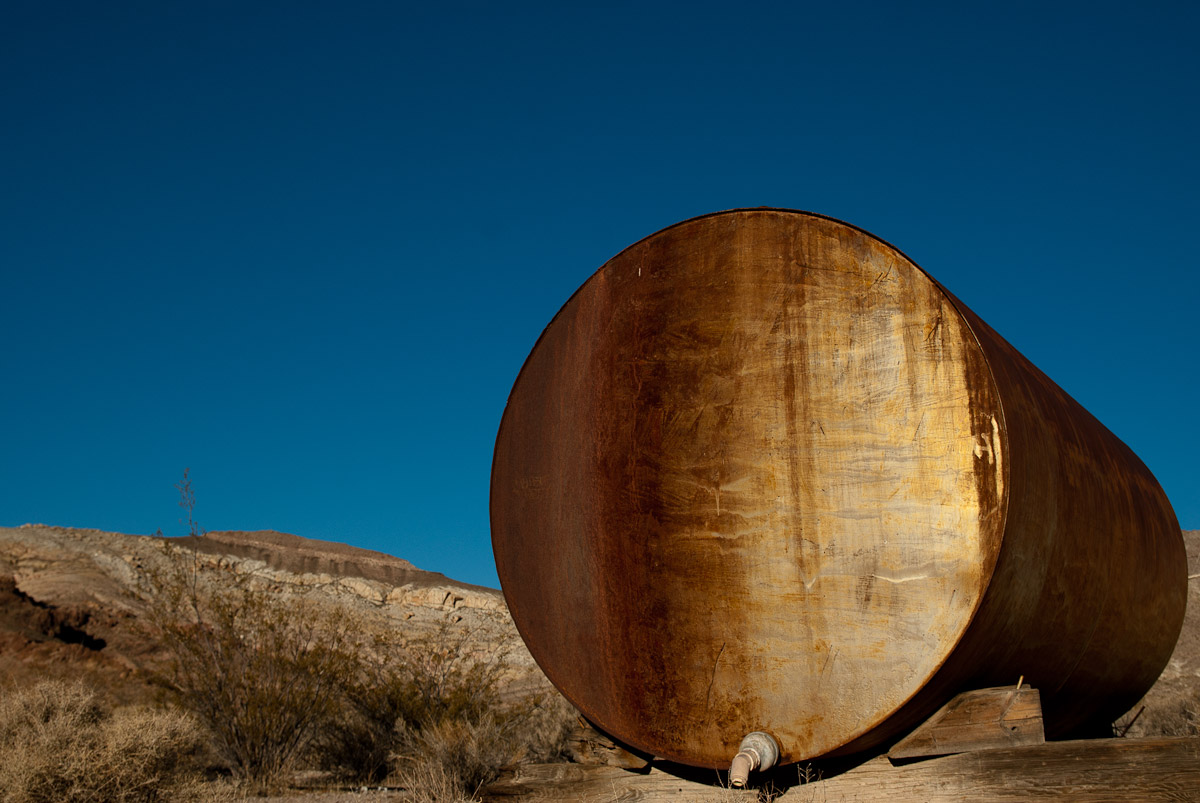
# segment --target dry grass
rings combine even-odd
[[[0,705],[0,799],[5,803],[58,803],[62,801],[85,801],[89,803],[153,803],[157,801],[188,801],[204,799],[205,793],[194,771],[194,757],[203,739],[191,719],[176,712],[134,709],[111,712],[81,683],[47,681],[22,691],[7,690]]]
[[[410,728],[398,733],[392,783],[406,788],[413,803],[457,803],[476,800],[481,789],[497,778],[503,768],[524,762],[539,763],[563,759],[566,741],[577,714],[560,696],[550,698],[524,701],[513,706],[494,703],[470,716],[443,717],[418,729]]]
[[[503,736],[503,729],[492,717],[480,721],[448,720],[429,726],[406,740],[399,770],[395,776],[396,783],[406,789],[415,803],[458,803],[465,800],[475,800],[480,789],[497,776],[500,768],[510,761],[511,747]]]

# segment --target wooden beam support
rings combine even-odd
[[[1009,687],[974,690],[959,694],[913,732],[895,745],[887,755],[893,760],[938,756],[977,750],[1040,744],[1045,742],[1039,691],[1023,684],[1020,688]]]
[[[820,780],[821,770],[804,764],[792,781],[797,784],[775,799],[779,803],[793,803],[885,800],[889,803],[1009,803],[1013,801],[1068,800],[1077,803],[1128,801],[1200,801],[1200,738],[1152,740],[1114,739],[1050,742],[1034,746],[974,751],[895,766],[883,755],[836,775]],[[522,766],[484,790],[481,796],[486,803],[518,803],[522,801],[557,801],[561,803],[679,803],[728,803],[757,800],[758,791],[726,789],[714,783],[710,786],[653,768],[648,772],[633,772],[614,767],[555,764]],[[782,772],[774,777],[777,782],[785,780]],[[811,771],[805,784],[804,767]]]
[[[889,803],[996,803],[1017,801],[1069,800],[1073,803],[1114,803],[1118,801],[1200,801],[1200,738],[1155,740],[1111,739],[1052,742],[1027,747],[976,751],[895,766],[883,755],[838,776],[791,789],[776,802],[785,803],[885,800]]]
[[[630,770],[645,770],[654,758],[617,742],[607,735],[593,727],[585,718],[578,717],[576,727],[567,739],[567,752],[575,763],[583,765],[607,766]]]
[[[686,780],[656,768],[640,773],[609,766],[585,766],[570,764],[526,765],[518,767],[513,775],[503,778],[484,789],[481,796],[485,803],[517,803],[521,801],[557,801],[561,803],[678,803],[732,803],[758,801],[758,790],[746,789],[740,790]],[[714,781],[719,777],[712,771]]]

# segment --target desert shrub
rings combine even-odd
[[[501,706],[474,719],[443,719],[417,731],[408,730],[401,734],[394,782],[405,788],[414,803],[457,803],[476,800],[483,787],[497,778],[502,768],[523,761],[538,762],[562,758],[567,734],[575,715],[566,701],[556,695],[548,701],[526,702],[515,707]]]
[[[134,709],[111,712],[83,684],[46,681],[25,690],[8,690],[0,704],[0,798],[5,803],[47,803],[63,801],[111,803],[200,800],[202,789],[193,771],[195,754],[202,739],[193,721],[178,712]]]
[[[259,788],[277,787],[303,761],[353,783],[377,783],[390,776],[426,772],[428,783],[447,784],[470,795],[508,762],[561,756],[569,716],[560,697],[554,707],[540,700],[502,701],[499,689],[508,667],[501,650],[486,648],[476,634],[447,622],[422,636],[377,626],[349,609],[281,592],[254,576],[235,572],[219,561],[204,561],[197,553],[164,544],[165,562],[143,578],[149,626],[170,657],[157,676],[180,704],[206,725],[213,745],[236,776]],[[179,488],[192,536],[202,534],[192,515],[194,500],[186,474]],[[428,762],[430,755],[443,763],[439,770]]]
[[[354,658],[349,636],[336,611],[301,598],[280,600],[274,592],[253,585],[251,579],[228,573],[224,585],[200,582],[180,569],[190,560],[185,553],[155,585],[156,603],[150,618],[171,658],[158,677],[182,707],[194,714],[208,729],[214,747],[236,776],[263,788],[276,787],[339,709],[345,685],[354,673]]]
[[[149,604],[148,627],[167,650],[171,660],[155,674],[181,707],[195,715],[207,729],[213,747],[237,777],[263,789],[277,786],[340,708],[344,687],[355,672],[353,644],[340,611],[299,597],[283,598],[248,575],[239,575],[219,562],[211,576],[202,576],[200,556],[196,552],[164,545],[165,560],[159,569],[146,572],[142,588]],[[203,534],[193,517],[194,497],[186,471],[179,489],[192,536]]]
[[[502,653],[474,648],[474,634],[464,629],[455,630],[444,620],[431,632],[406,637],[398,631],[376,632],[357,650],[355,668],[344,688],[344,708],[317,745],[317,763],[348,780],[370,783],[384,780],[391,773],[395,756],[410,737],[440,723],[456,721],[474,723],[499,709],[498,683],[506,667]],[[360,625],[360,633],[368,629]]]
[[[394,782],[405,788],[416,803],[474,801],[483,787],[498,777],[502,768],[521,762],[540,762],[564,758],[567,735],[575,719],[574,710],[557,693],[504,702],[496,695],[486,705],[400,726],[397,730]],[[456,700],[458,695],[451,694],[449,700]]]
[[[500,649],[473,648],[475,634],[465,629],[452,630],[449,622],[443,620],[435,630],[405,643],[401,651],[398,678],[402,681],[401,710],[404,722],[417,730],[449,720],[477,721],[494,710],[500,705],[498,684],[507,668],[507,657]]]
[[[496,777],[500,768],[511,761],[514,747],[503,723],[496,716],[486,715],[474,721],[459,719],[445,719],[406,736],[396,781],[410,793],[410,799],[421,803],[425,801],[447,803],[475,799],[480,789]]]
[[[569,760],[568,741],[577,724],[579,713],[560,695],[555,691],[528,697],[517,706],[511,720],[512,741],[518,748],[513,760],[523,763],[549,763]]]
[[[377,783],[389,777],[410,790],[432,785],[438,789],[455,788],[457,794],[468,795],[497,775],[501,767],[520,762],[560,760],[566,755],[566,740],[576,716],[573,708],[557,693],[541,693],[508,700],[502,693],[502,681],[509,668],[503,649],[487,646],[487,639],[443,620],[434,630],[415,636],[395,632],[374,634],[371,646],[359,651],[360,668],[345,688],[347,705],[340,719],[319,744],[320,765],[346,779],[361,783]]]

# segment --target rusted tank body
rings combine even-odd
[[[857,228],[818,215],[757,208],[720,213],[680,223],[633,245],[600,268],[565,305],[542,334],[515,383],[498,434],[490,489],[493,544],[501,584],[519,631],[548,677],[588,718],[615,737],[659,757],[698,766],[726,767],[744,735],[761,730],[776,738],[784,763],[864,749],[905,733],[957,691],[1025,681],[1041,690],[1049,737],[1112,721],[1150,687],[1170,656],[1185,609],[1186,566],[1179,524],[1159,484],[1132,451],[937,282],[896,249]]]

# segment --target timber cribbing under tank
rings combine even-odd
[[[1182,622],[1188,580],[1180,527],[1160,485],[1132,451],[941,285],[898,250],[858,228],[818,215],[775,208],[721,212],[676,224],[633,245],[604,265],[575,293],[545,329],[516,380],[499,429],[492,472],[491,523],[499,577],[516,625],[545,674],[590,720],[616,738],[662,758],[703,767],[727,767],[745,734],[763,730],[777,741],[783,763],[866,749],[908,731],[959,690],[1015,683],[1020,675],[1041,691],[1048,737],[1078,732],[1114,720],[1152,685],[1170,655]]]

